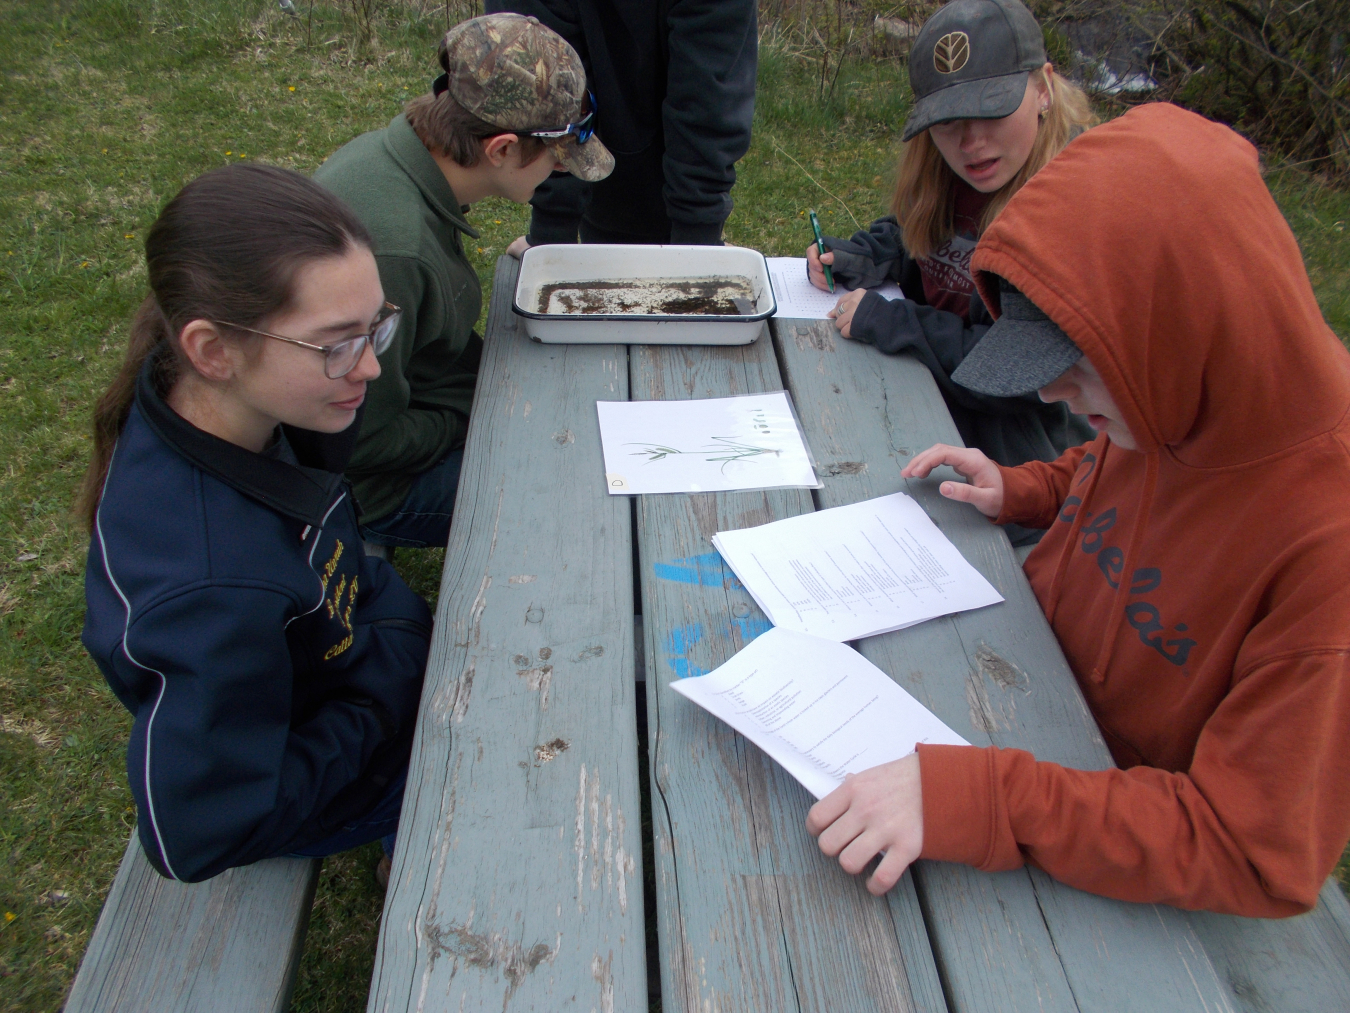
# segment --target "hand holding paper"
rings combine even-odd
[[[722,666],[707,675],[671,682],[672,688],[720,718],[760,747],[819,799],[837,788],[848,774],[856,774],[912,753],[917,742],[968,744],[879,669],[847,645],[775,627],[759,637]]]
[[[874,896],[884,894],[896,884],[908,866],[920,856],[923,844],[923,807],[919,757],[916,753],[848,777],[843,785],[812,807],[806,821],[807,830],[817,837],[822,852],[831,857],[838,856],[842,869],[857,876],[879,854],[885,856],[865,885]]]

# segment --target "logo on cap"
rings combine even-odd
[[[967,64],[970,54],[969,38],[965,32],[958,31],[948,33],[940,38],[935,45],[933,56],[934,67],[940,73],[946,75],[958,72]]]

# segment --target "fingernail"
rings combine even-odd
[[[946,482],[940,486],[940,493],[945,496],[952,496],[952,483]]]

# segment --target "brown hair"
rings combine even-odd
[[[146,236],[145,251],[150,291],[135,314],[122,367],[95,407],[93,451],[76,507],[92,530],[113,450],[131,410],[138,376],[147,358],[165,345],[170,353],[157,356],[157,379],[167,392],[184,365],[176,340],[186,325],[195,319],[227,320],[250,327],[287,308],[293,296],[293,283],[299,267],[320,258],[340,256],[355,246],[371,247],[371,237],[351,210],[337,197],[298,172],[260,164],[238,163],[208,172],[187,184],[163,209]]]
[[[545,151],[544,140],[490,124],[463,108],[447,90],[438,95],[427,93],[415,97],[405,104],[404,112],[408,122],[424,145],[432,152],[448,157],[465,168],[476,166],[482,155],[481,141],[505,133],[517,133],[522,166],[531,164]]]
[[[903,243],[911,257],[922,260],[954,235],[953,206],[957,179],[925,129],[904,145],[899,165],[896,188],[891,208],[902,230]],[[1036,138],[1027,161],[1008,183],[995,192],[981,216],[979,231],[983,232],[1016,192],[1068,144],[1076,132],[1098,122],[1083,91],[1061,76],[1048,81],[1043,68],[1030,73],[1030,81],[1040,82],[1050,93],[1049,107],[1040,119]]]

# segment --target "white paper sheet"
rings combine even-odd
[[[846,645],[776,627],[760,636],[722,666],[706,675],[671,682],[672,688],[736,729],[773,758],[819,800],[842,783],[845,774],[859,772],[913,753],[916,743],[969,744],[873,664]]]
[[[826,319],[840,297],[849,290],[838,283],[834,294],[819,290],[810,284],[806,274],[806,258],[772,257],[766,258],[777,304],[776,318]],[[899,287],[891,282],[872,290],[888,299],[903,299],[904,295]]]
[[[781,487],[821,487],[786,391],[725,398],[673,401],[597,401],[607,487],[612,495],[625,495],[719,491]]]
[[[932,618],[996,603],[1005,600],[938,529],[911,496],[896,494],[794,517],[752,528],[717,533],[711,541],[774,625],[842,643],[898,629]]]

